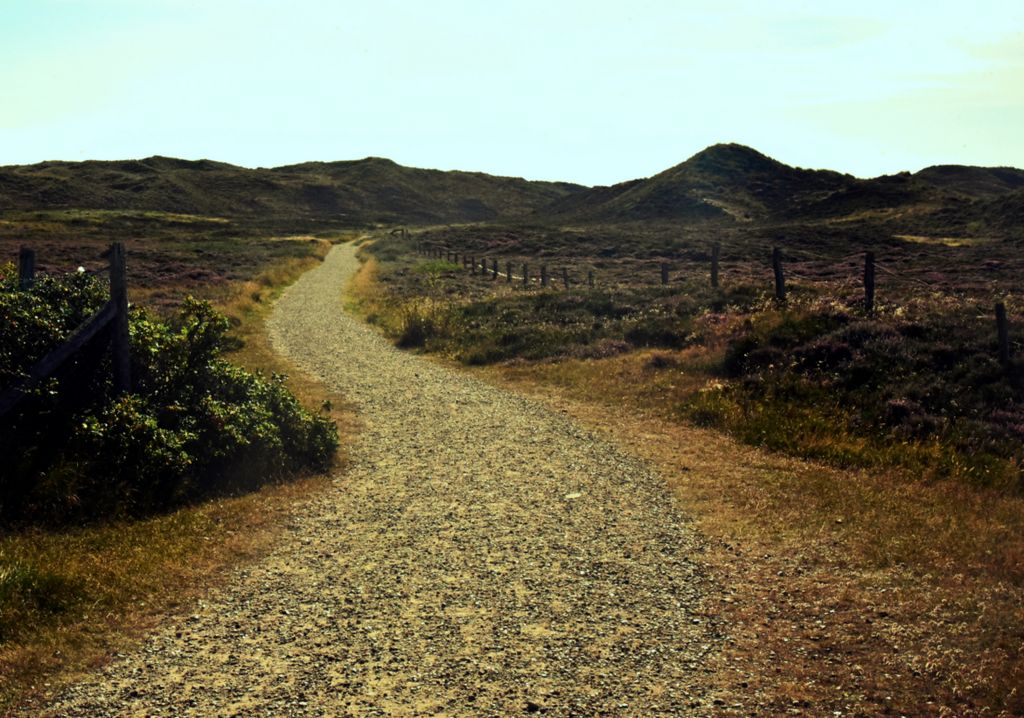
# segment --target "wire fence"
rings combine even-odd
[[[853,252],[838,256],[832,256],[808,250],[799,250],[800,261],[788,263],[781,248],[773,247],[769,266],[773,282],[773,298],[779,305],[785,305],[788,299],[788,280],[793,279],[810,284],[828,284],[834,292],[851,293],[859,288],[862,295],[860,302],[865,314],[872,315],[876,310],[876,272],[880,272],[900,283],[910,283],[934,292],[942,292],[942,285],[909,274],[906,270],[878,261],[873,251]],[[417,240],[415,244],[416,251],[423,256],[461,266],[471,275],[476,275],[496,281],[502,277],[506,283],[532,288],[560,288],[568,290],[581,286],[594,289],[599,281],[593,268],[586,268],[586,282],[581,281],[579,264],[574,266],[574,273],[564,264],[553,269],[543,261],[533,265],[525,261],[500,260],[440,244]],[[999,359],[1006,365],[1012,359],[1008,319],[1005,301],[995,301],[994,309]],[[726,266],[722,261],[721,244],[712,245],[706,270],[709,284],[714,289],[719,289]],[[656,271],[649,271],[650,284],[670,285],[673,269],[668,262],[657,262]],[[794,270],[793,265],[806,269],[808,259],[821,263],[833,271],[829,279]],[[756,264],[747,264],[752,277],[756,272]],[[521,268],[518,275],[514,273],[514,266]],[[506,268],[503,273],[499,267],[502,262]],[[862,271],[852,274],[854,267]],[[654,262],[637,262],[650,265]]]

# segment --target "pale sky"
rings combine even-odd
[[[0,165],[62,160],[141,158],[156,154],[194,159],[208,158],[251,167],[384,156],[406,165],[605,185],[654,174],[717,142],[744,143],[789,164],[872,176],[945,163],[1024,166],[1024,2],[981,0],[950,2],[803,1],[521,0],[478,2],[460,0],[0,0]]]

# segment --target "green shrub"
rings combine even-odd
[[[455,263],[444,260],[429,260],[416,265],[412,268],[419,273],[429,275],[437,275],[449,272],[453,272],[462,270],[461,266]]]
[[[0,466],[0,515],[5,521],[55,523],[144,514],[214,494],[250,488],[304,469],[322,470],[330,464],[338,442],[334,423],[306,412],[285,387],[281,376],[263,378],[226,363],[220,356],[228,345],[228,321],[207,303],[188,299],[173,322],[156,321],[141,310],[133,309],[130,319],[133,392],[115,397],[102,339],[21,403],[0,434],[0,452],[20,459]],[[11,321],[0,323],[0,388],[23,375],[32,363],[59,344],[106,299],[100,283],[84,275],[45,278],[28,292],[15,291],[11,275],[0,275],[0,308]]]
[[[726,396],[701,396],[691,400],[684,411],[696,421],[726,427],[748,442],[843,464],[903,465],[919,473],[941,476],[955,475],[981,484],[1013,484],[1024,453],[1024,373],[1019,362],[1004,366],[997,361],[990,324],[976,321],[977,310],[946,313],[924,307],[914,316],[886,316],[860,321],[833,310],[806,308],[757,316],[729,339],[720,367],[721,373],[734,379]]]
[[[107,301],[106,290],[100,282],[90,275],[77,273],[58,277],[40,276],[29,292],[15,292],[18,280],[14,267],[9,264],[0,269],[0,334],[0,387],[4,387],[23,376],[36,360],[58,346],[71,333]]]

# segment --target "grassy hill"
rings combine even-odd
[[[124,161],[48,162],[33,165],[0,167],[0,210],[78,209],[158,211],[194,215],[273,220],[328,222],[346,225],[374,223],[425,223],[477,221],[528,213],[582,188],[568,183],[538,182],[466,172],[450,172],[404,167],[389,160],[377,158],[332,163],[314,162],[270,169],[250,169],[207,160],[191,161],[153,156],[143,160]]]
[[[1002,234],[1014,234],[1021,227],[1018,196],[1024,187],[1024,170],[947,165],[930,167],[918,172],[862,179],[832,171],[791,167],[750,148],[735,144],[718,144],[704,150],[683,162],[652,177],[578,191],[559,199],[537,213],[535,219],[561,223],[673,222],[685,225],[732,227],[761,227],[841,221],[867,223],[885,233],[930,233],[963,236],[982,228]]]
[[[604,187],[587,188],[569,183],[541,182],[476,173],[409,168],[381,158],[333,162],[311,162],[268,169],[251,169],[208,160],[191,161],[162,157],[126,161],[46,162],[34,165],[0,167],[0,212],[68,209],[154,211],[187,215],[230,218],[240,222],[296,229],[374,224],[428,224],[501,221],[526,218],[547,224],[665,222],[697,226],[746,227],[868,219],[888,232],[964,236],[980,229],[1001,234],[1019,234],[1021,195],[1024,190],[1024,170],[944,165],[865,180],[833,171],[794,168],[740,144],[717,144],[656,175]]]
[[[854,178],[834,172],[794,168],[770,158],[748,147],[735,144],[719,144],[705,149],[684,162],[647,179],[619,184],[611,188],[597,188],[574,195],[550,208],[553,214],[573,214],[605,220],[634,220],[659,219],[740,221],[745,222],[766,219],[789,211],[803,203],[816,201],[831,193],[852,187],[856,182]]]
[[[938,187],[949,189],[961,194],[982,197],[989,197],[1003,194],[1024,188],[1024,170],[1007,167],[990,168],[955,165],[940,165],[928,167],[918,172],[915,176]]]

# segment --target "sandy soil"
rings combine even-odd
[[[288,536],[263,562],[240,570],[182,620],[172,620],[142,645],[24,714],[51,716],[289,715],[330,716],[498,716],[537,713],[561,716],[706,715],[706,656],[720,645],[721,631],[701,607],[711,588],[700,567],[701,542],[677,508],[664,481],[651,467],[536,402],[401,351],[342,310],[341,288],[358,267],[352,245],[343,245],[286,292],[274,310],[269,329],[276,348],[354,401],[365,424],[348,469],[290,525]]]

